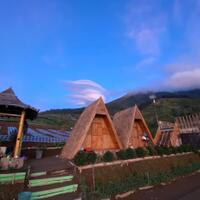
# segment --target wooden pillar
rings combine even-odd
[[[19,127],[17,136],[15,148],[14,153],[14,157],[16,158],[20,156],[21,148],[22,141],[23,135],[23,130],[25,118],[25,111],[22,111],[22,113],[20,119]]]

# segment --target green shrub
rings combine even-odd
[[[172,150],[171,147],[163,147],[164,153],[165,155],[169,155],[172,154]]]
[[[141,147],[137,148],[135,150],[138,157],[143,157],[148,154],[148,151],[145,149]]]
[[[79,166],[84,165],[86,163],[87,155],[86,157],[86,152],[82,150],[81,150],[75,155],[74,159],[74,163]]]
[[[117,152],[116,151],[117,158],[120,160],[126,160],[127,159],[126,155],[126,151],[125,150],[121,150]]]
[[[194,149],[193,148],[191,145],[182,145],[178,147],[177,150],[179,153],[190,152]]]
[[[97,158],[97,154],[93,151],[89,152],[87,152],[86,155],[86,160],[87,164],[91,164],[95,163]]]
[[[82,150],[81,150],[75,155],[74,159],[74,163],[79,166],[87,164],[91,164],[95,163],[97,158],[97,154],[93,151],[89,152],[86,152]]]
[[[178,152],[177,147],[171,147],[171,150],[172,154],[177,154]]]
[[[129,148],[125,150],[126,157],[127,159],[131,159],[137,157],[135,150],[131,148]]]
[[[156,150],[152,144],[150,144],[148,146],[147,145],[148,155],[153,156],[153,155],[157,155],[157,151]]]
[[[160,154],[160,156],[164,155],[165,151],[165,149],[161,146],[156,146],[155,148],[159,156]]]
[[[200,154],[199,153],[197,146],[193,146],[192,148],[192,152],[196,154]]]
[[[112,152],[108,151],[104,153],[103,157],[103,161],[108,162],[109,162],[113,161],[114,157]]]

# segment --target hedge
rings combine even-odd
[[[125,150],[121,150],[117,152],[116,151],[117,158],[120,160],[126,160],[127,159],[126,152]]]
[[[74,159],[74,163],[79,166],[87,164],[93,164],[95,163],[97,159],[97,155],[94,151],[88,152],[86,152],[82,150],[81,150],[75,155]]]
[[[108,151],[104,153],[103,158],[104,163],[105,162],[109,162],[113,161],[114,157],[113,153],[109,151]]]
[[[192,152],[200,154],[197,147],[196,147],[189,145],[182,145],[178,147],[168,147],[158,146],[154,146],[151,144],[149,144],[146,148],[138,147],[140,148],[133,149],[131,148],[120,150],[117,152],[116,153],[116,157],[119,160],[123,160],[132,159],[138,157],[144,157],[148,155],[152,156],[155,155],[161,155],[159,156],[174,154],[179,153]],[[74,161],[76,165],[82,165],[91,164],[95,163],[97,159],[97,155],[94,151],[88,152],[83,151],[79,151],[74,158]],[[110,162],[114,160],[115,158],[115,157],[114,153],[108,151],[104,153],[104,155],[99,159],[102,160],[105,162]]]

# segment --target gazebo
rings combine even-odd
[[[4,91],[0,93],[0,116],[3,117],[16,117],[20,119],[19,121],[19,125],[16,142],[14,152],[14,157],[16,158],[20,156],[20,154],[22,142],[23,133],[24,125],[25,120],[28,119],[32,120],[36,118],[39,111],[39,110],[36,109],[24,103],[20,100],[18,98],[12,89],[13,88],[9,88]]]

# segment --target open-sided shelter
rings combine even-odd
[[[119,136],[120,141],[122,142],[123,148],[127,148],[129,147],[134,148],[143,147],[147,146],[149,142],[153,143],[153,139],[150,131],[137,105],[134,105],[136,106],[121,111],[115,114],[114,116],[114,120],[113,120],[116,131]]]
[[[67,159],[72,159],[79,150],[84,149],[91,149],[96,151],[97,152],[103,152],[109,150],[118,150],[122,148],[122,146],[119,140],[113,124],[109,114],[103,101],[100,97],[99,99],[86,108],[83,112],[79,118],[68,139],[61,153],[61,157]]]
[[[155,136],[154,141],[155,145],[159,146],[170,147],[174,147],[179,146],[181,145],[180,134],[179,129],[177,123],[173,123],[164,121],[159,121],[159,125]]]
[[[15,117],[20,118],[18,131],[15,148],[14,153],[14,157],[19,157],[20,155],[21,146],[22,142],[23,135],[24,123],[26,119],[30,119],[32,120],[37,117],[38,112],[39,111],[34,108],[24,103],[20,100],[18,98],[15,94],[12,88],[8,88],[8,89],[0,93],[0,116],[3,117]]]
[[[200,113],[197,113],[195,114],[183,116],[180,116],[176,118],[176,122],[178,125],[180,133],[181,140],[183,144],[189,144],[191,145],[200,147]]]

